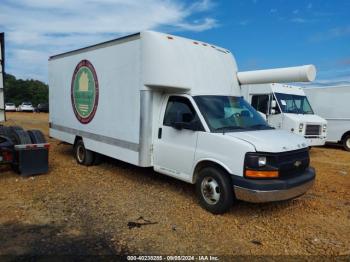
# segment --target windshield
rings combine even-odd
[[[272,129],[254,108],[249,105],[242,97],[220,96],[195,96],[194,99],[197,104],[211,131],[212,132],[223,132],[247,130]]]
[[[306,96],[288,94],[280,93],[275,93],[276,98],[279,104],[282,111],[282,112],[286,113],[303,114],[313,114],[313,111]]]

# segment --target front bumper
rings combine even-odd
[[[304,137],[307,142],[308,142],[308,146],[324,146],[326,141],[326,137],[310,137],[306,136]]]
[[[302,174],[298,174],[297,176],[286,179],[271,179],[265,180],[249,179],[241,177],[232,176],[234,186],[234,190],[236,198],[242,200],[255,203],[270,202],[286,200],[294,198],[302,195],[311,188],[314,182],[315,178],[315,170],[312,168],[307,168]]]

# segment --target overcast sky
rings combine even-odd
[[[233,0],[221,1],[199,0],[194,1],[176,0],[48,0],[0,0],[0,31],[5,31],[6,43],[6,71],[21,79],[33,78],[47,82],[47,60],[49,56],[148,29],[171,33],[215,44],[227,48],[234,53],[240,70],[248,70],[315,63],[318,70],[317,83],[350,83],[350,0],[294,0]]]

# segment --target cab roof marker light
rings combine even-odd
[[[168,36],[166,37],[170,40],[174,40],[174,38],[170,36]]]
[[[203,46],[207,46],[207,44],[206,43],[202,43]]]
[[[195,41],[192,43],[198,45],[199,43]]]

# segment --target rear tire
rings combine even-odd
[[[13,136],[15,141],[15,145],[32,144],[32,143],[31,139],[29,135],[26,131],[18,129],[16,131],[16,129],[11,132],[13,132]]]
[[[27,131],[30,137],[33,144],[42,144],[47,142],[43,133],[39,130],[29,130]]]
[[[345,150],[350,151],[350,135],[348,135],[343,139],[342,143],[343,141],[343,146]]]
[[[4,136],[10,139],[14,144],[18,144],[18,138],[16,134],[15,133],[16,130],[20,131],[24,131],[23,130],[21,127],[17,126],[1,126],[0,129],[0,135]]]
[[[86,149],[82,140],[78,140],[75,145],[74,148],[74,152],[77,163],[83,165],[87,166],[91,166],[93,164],[94,160],[94,152],[87,149]]]
[[[10,126],[9,128],[12,130],[23,130],[21,131],[25,130],[20,126]]]
[[[219,214],[227,212],[233,204],[234,200],[234,196],[232,182],[227,173],[219,169],[212,167],[205,167],[199,171],[198,178],[196,182],[196,190],[197,196],[199,200],[200,205],[205,209],[214,214]]]

